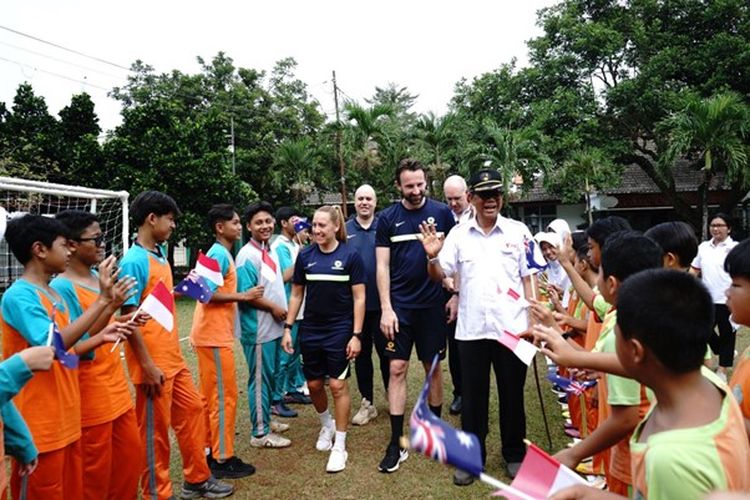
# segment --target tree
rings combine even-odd
[[[82,93],[73,96],[69,105],[65,107],[59,112],[60,120],[59,124],[61,136],[60,167],[59,179],[49,179],[90,187],[105,187],[109,185],[108,177],[102,168],[104,160],[98,137],[101,131],[93,102],[88,94]]]
[[[523,185],[529,185],[539,172],[544,172],[550,166],[550,158],[544,153],[543,144],[544,137],[536,130],[531,128],[512,129],[510,126],[502,127],[488,119],[483,124],[485,135],[485,143],[479,158],[487,165],[498,170],[502,175],[504,186],[504,192],[508,197],[512,192],[513,179],[519,175],[526,181]]]
[[[747,188],[750,183],[747,140],[750,129],[750,108],[737,93],[719,93],[705,100],[695,96],[690,97],[684,109],[671,115],[658,124],[658,128],[668,139],[668,146],[661,160],[661,167],[667,171],[679,158],[686,157],[698,168],[702,171],[702,182],[698,189],[700,201],[702,235],[708,234],[708,194],[712,180],[717,172],[725,172],[729,180]]]
[[[580,200],[582,185],[586,208],[589,225],[593,224],[593,216],[591,204],[591,196],[597,191],[617,184],[619,170],[614,167],[601,150],[594,148],[575,150],[557,173],[546,181],[546,185],[550,186],[553,190],[562,193],[562,200],[576,202]]]
[[[419,117],[415,125],[415,141],[422,146],[426,152],[428,167],[432,184],[432,191],[436,197],[442,197],[442,185],[451,168],[450,164],[444,161],[445,154],[454,144],[454,134],[452,129],[453,115],[447,114],[442,117],[437,117],[434,113],[430,112]]]
[[[6,172],[15,173],[42,180],[58,180],[61,144],[60,124],[50,115],[44,98],[36,95],[31,85],[25,83],[19,85],[10,112],[3,104],[4,114],[0,127],[0,157],[3,161]]]

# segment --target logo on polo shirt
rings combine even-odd
[[[393,225],[397,228],[404,224],[405,222],[406,221],[401,221],[396,223]]]
[[[308,269],[316,265],[317,262],[315,261],[310,263],[305,266],[305,269]]]
[[[427,222],[430,224],[434,224],[435,222],[435,218],[431,216],[427,218]]]
[[[350,239],[356,236],[356,234],[349,234],[348,236],[347,234],[347,239]]]
[[[391,352],[395,352],[395,343],[392,341],[388,341],[386,345],[385,350]]]
[[[338,260],[336,260],[333,265],[332,268],[332,269],[336,270],[340,270],[343,268],[343,264],[342,261]]]

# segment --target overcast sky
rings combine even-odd
[[[307,1],[300,0],[244,1],[183,1],[133,0],[118,3],[88,0],[28,0],[7,2],[0,8],[0,25],[128,68],[138,58],[162,72],[176,69],[190,73],[198,72],[197,55],[209,59],[221,50],[233,58],[237,66],[270,70],[276,60],[292,55],[298,62],[297,76],[306,82],[326,113],[334,112],[330,72],[335,68],[339,85],[346,96],[359,100],[372,96],[375,87],[393,82],[420,96],[414,111],[444,113],[457,81],[487,72],[516,56],[522,66],[527,60],[525,41],[540,34],[536,21],[536,10],[557,3],[553,0],[477,0],[420,2],[387,0],[364,2],[355,0]],[[53,115],[70,102],[71,95],[86,90],[94,100],[102,129],[107,130],[119,124],[119,104],[106,96],[106,89],[125,83],[127,71],[0,29],[0,100],[10,105],[20,82],[29,81],[37,94],[44,97]]]

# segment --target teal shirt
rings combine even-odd
[[[68,308],[70,324],[76,321],[83,313],[83,311],[73,282],[67,278],[59,276],[50,281],[50,287],[60,295]],[[93,350],[81,356],[82,360],[92,361],[95,358]],[[77,342],[85,341],[91,337],[87,331]],[[92,291],[99,293],[99,289],[93,289]]]
[[[220,267],[221,274],[225,277],[229,271],[230,265],[231,255],[227,249],[223,245],[216,241],[211,247],[205,255],[217,261]],[[217,284],[210,280],[206,279],[206,282],[211,291],[215,293],[218,288]]]
[[[6,453],[18,459],[21,463],[27,464],[39,455],[35,446],[30,432],[24,420],[13,404],[11,400],[32,377],[32,373],[20,356],[17,354],[0,363],[0,418],[3,422],[3,436]]]

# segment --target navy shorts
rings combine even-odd
[[[346,348],[351,337],[351,333],[341,334],[335,334],[321,338],[317,332],[313,335],[304,331],[304,326],[300,327],[300,349],[302,360],[302,370],[306,380],[317,380],[328,376],[335,379],[344,380],[350,376],[350,362],[346,356]]]
[[[441,359],[445,359],[446,347],[447,321],[444,307],[441,305],[428,308],[418,309],[410,309],[393,307],[399,322],[399,332],[396,333],[393,341],[389,341],[382,333],[376,336],[376,342],[380,343],[385,357],[392,359],[409,360],[411,356],[412,346],[416,346],[418,360],[425,362],[431,362],[435,354],[439,354]]]

